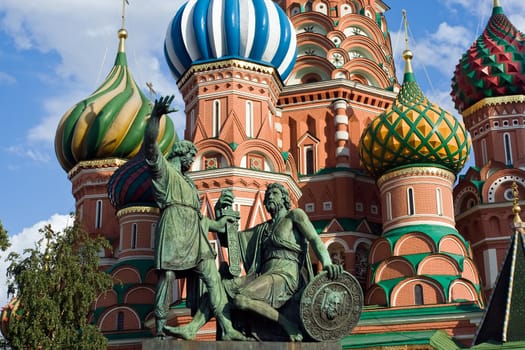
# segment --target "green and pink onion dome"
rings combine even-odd
[[[512,24],[504,13],[502,8],[499,4],[499,0],[495,0],[492,14],[484,31],[461,58],[456,68],[452,81],[452,89],[451,94],[456,109],[461,113],[479,101],[485,98],[525,94],[525,35]]]

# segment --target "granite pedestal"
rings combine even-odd
[[[164,340],[154,338],[143,341],[142,350],[342,350],[340,342],[268,342],[246,341],[186,341],[169,338]]]

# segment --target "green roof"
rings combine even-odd
[[[140,274],[141,280],[145,281],[147,272],[153,267],[154,263],[153,259],[135,259],[133,260],[126,260],[118,263],[109,268],[106,273],[110,274],[117,269],[122,266],[131,266],[137,269]]]
[[[389,241],[393,247],[398,240],[403,236],[408,233],[413,232],[420,232],[426,235],[431,238],[437,247],[440,241],[443,237],[448,235],[452,235],[456,237],[468,248],[468,243],[459,233],[455,228],[446,226],[438,225],[420,224],[422,225],[413,225],[405,226],[393,229],[389,231],[383,233],[383,237]]]
[[[406,345],[422,345],[427,344],[438,350],[449,350],[460,349],[458,345],[443,331],[413,331],[411,332],[388,332],[376,334],[355,334],[347,336],[340,341],[343,349],[365,349],[374,348],[380,346],[386,346],[389,348],[397,346],[402,346],[404,350]]]
[[[467,303],[449,304],[440,304],[416,307],[410,307],[392,308],[372,306],[365,306],[360,317],[360,325],[362,322],[368,324],[373,321],[382,322],[387,319],[408,317],[412,317],[416,315],[421,316],[427,316],[449,314],[459,314],[464,315],[470,313],[482,312],[483,310],[475,302],[465,302]]]
[[[520,341],[516,342],[509,342],[505,343],[493,342],[488,342],[473,346],[469,349],[476,350],[495,350],[514,349],[518,349],[520,350],[525,349],[525,341]]]
[[[410,276],[391,279],[387,280],[383,280],[375,284],[379,286],[384,290],[387,297],[387,301],[388,307],[390,304],[390,295],[393,290],[400,282],[410,278],[417,277],[425,277],[430,279],[438,283],[441,287],[442,291],[444,294],[445,302],[448,302],[450,285],[455,281],[462,278],[461,276],[439,275],[419,275],[415,276]],[[473,284],[478,294],[480,293],[481,288],[479,284]]]
[[[334,220],[335,220],[340,224],[344,231],[356,231],[357,227],[365,222],[368,225],[372,233],[375,234],[380,235],[382,230],[382,226],[383,225],[369,222],[366,218],[355,218],[341,217],[339,218],[328,219],[320,220],[316,220],[312,221],[313,226],[318,234],[322,233],[327,226]]]

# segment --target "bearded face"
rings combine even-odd
[[[265,196],[265,200],[264,204],[267,210],[272,216],[272,217],[276,214],[282,209],[284,208],[283,195],[278,189],[274,188],[269,190],[269,192],[267,192]]]
[[[181,172],[184,173],[185,173],[190,170],[192,164],[194,160],[195,155],[191,153],[188,153],[180,157],[181,167]]]

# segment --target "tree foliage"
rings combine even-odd
[[[15,321],[9,323],[9,339],[13,349],[106,349],[107,341],[95,325],[89,323],[91,307],[97,296],[112,287],[112,281],[110,276],[99,270],[99,259],[98,254],[102,248],[110,249],[109,243],[102,237],[91,238],[81,227],[76,219],[74,225],[66,228],[63,232],[54,232],[49,224],[39,231],[44,237],[38,241],[34,249],[26,249],[22,256],[12,252],[8,257],[10,264],[7,271],[10,292],[15,293],[20,302]]]
[[[2,223],[0,219],[0,249],[1,251],[5,251],[10,245],[10,243],[8,237],[8,233],[4,228]]]

